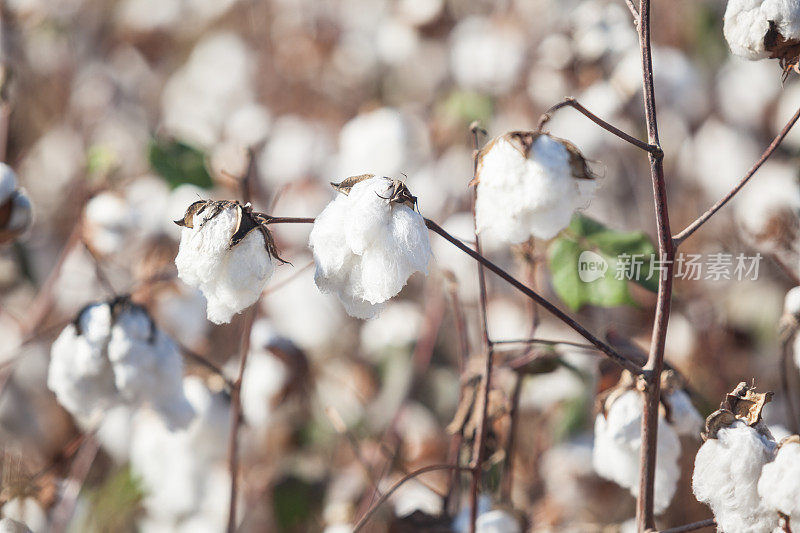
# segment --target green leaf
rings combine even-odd
[[[658,277],[656,272],[652,272],[651,258],[655,255],[655,250],[648,236],[642,232],[621,232],[610,229],[600,223],[581,214],[576,214],[567,230],[551,243],[548,252],[548,257],[554,289],[559,296],[571,309],[576,310],[587,304],[608,307],[635,304],[630,295],[628,285],[628,277],[618,275],[618,271],[625,268],[624,264],[617,266],[620,260],[635,258],[641,265],[638,275],[633,275],[633,281],[653,292],[657,289]],[[585,269],[583,279],[579,270],[579,264]]]
[[[439,106],[439,112],[448,120],[465,124],[469,124],[474,121],[478,121],[483,124],[487,124],[493,113],[493,102],[490,97],[474,92],[457,90],[450,93],[444,101]]]
[[[205,154],[200,150],[178,140],[152,138],[148,148],[148,160],[153,170],[158,174],[173,188],[183,184],[191,184],[206,189],[212,188],[213,183],[205,165]]]

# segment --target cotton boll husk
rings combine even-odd
[[[761,247],[768,243],[760,242],[757,236],[768,233],[771,218],[781,214],[781,210],[789,210],[793,213],[797,213],[800,209],[800,185],[797,181],[795,166],[775,160],[765,162],[759,171],[759,188],[744,188],[733,201],[734,213],[746,236],[756,240],[756,244]]]
[[[488,92],[495,95],[503,94],[509,91],[517,82],[525,56],[525,41],[522,35],[512,23],[496,21],[477,17],[469,17],[460,21],[450,34],[451,44],[450,66],[457,83],[460,87]]]
[[[492,510],[478,516],[476,523],[476,533],[521,533],[522,529],[518,519],[506,511],[500,510]]]
[[[261,178],[268,187],[280,187],[288,183],[312,177],[320,172],[331,151],[331,142],[326,131],[316,124],[294,115],[285,115],[276,119],[272,126],[268,142],[259,155],[258,162]]]
[[[564,145],[548,136],[542,135],[534,141],[527,158],[503,137],[498,138],[482,156],[479,163],[476,210],[477,225],[480,232],[487,232],[491,238],[511,243],[522,243],[532,236],[542,239],[550,239],[569,224],[573,211],[587,204],[595,185],[592,180],[580,180],[573,178],[570,163],[570,155]]]
[[[778,525],[777,513],[765,506],[758,494],[757,485],[763,467],[773,459],[775,443],[744,422],[736,420],[731,427],[723,428],[718,431],[717,438],[706,440],[696,455],[692,484],[693,491],[698,500],[708,505],[714,514],[719,531],[730,533],[752,533],[770,531]]]
[[[76,417],[86,420],[108,408],[118,401],[118,395],[115,387],[112,367],[105,353],[110,336],[111,322],[111,313],[108,304],[97,304],[86,309],[78,319],[82,335],[72,323],[64,329],[53,344],[51,352],[51,361],[48,376],[48,388],[54,392],[60,404]]]
[[[417,341],[423,317],[418,306],[410,302],[401,301],[388,304],[386,308],[379,316],[363,325],[360,332],[361,345],[365,353],[372,358],[379,359],[384,351],[394,349],[406,349]]]
[[[638,495],[639,479],[639,457],[641,445],[640,433],[641,429],[642,405],[641,393],[635,390],[630,390],[618,397],[607,410],[606,417],[601,413],[596,417],[593,457],[594,468],[599,475],[629,489],[634,496]],[[662,513],[669,505],[675,492],[680,475],[678,463],[681,448],[678,433],[659,415],[654,511],[658,514]]]
[[[774,460],[763,467],[757,488],[759,494],[763,500],[766,507],[773,509],[791,517],[800,517],[800,442],[786,442],[780,447]]]
[[[122,251],[127,244],[128,233],[134,228],[134,218],[129,206],[123,198],[112,192],[103,192],[89,200],[85,208],[85,218],[86,226],[84,230],[88,241],[92,248],[101,254],[106,255]]]
[[[316,266],[315,282],[323,293],[336,293],[349,315],[359,318],[372,318],[381,311],[385,301],[399,293],[412,273],[419,271],[427,274],[427,267],[431,254],[427,231],[421,216],[407,206],[388,202],[382,198],[388,196],[391,180],[384,178],[370,178],[355,184],[348,195],[339,194],[317,218],[309,238],[309,246],[313,249]]]
[[[32,533],[28,526],[21,522],[13,520],[9,518],[0,519],[0,533]]]
[[[5,503],[0,509],[0,513],[6,518],[20,522],[25,524],[30,530],[35,532],[46,531],[48,526],[47,515],[39,502],[33,498],[25,497],[17,497]]]
[[[233,315],[240,312],[257,301],[263,289],[274,270],[274,264],[266,249],[264,237],[258,229],[251,230],[238,244],[230,248],[230,240],[237,225],[237,208],[227,208],[212,218],[207,218],[214,207],[210,206],[193,216],[193,228],[183,227],[178,255],[175,260],[179,277],[188,284],[200,288],[207,300],[207,315],[209,320],[218,324],[230,322]]]
[[[776,66],[771,62],[757,62],[749,61],[736,57],[731,57],[718,73],[716,83],[716,100],[719,104],[722,115],[726,122],[747,128],[757,127],[764,123],[765,112],[775,99],[781,92],[781,85],[776,82]]]
[[[698,438],[702,429],[704,424],[704,420],[692,403],[688,394],[682,390],[676,390],[666,396],[665,400],[670,405],[671,425],[679,436],[685,436],[694,438]]]
[[[408,172],[419,166],[430,150],[426,127],[414,117],[393,108],[385,107],[357,115],[342,128],[339,138],[338,174],[344,176],[358,175],[368,172],[384,176],[399,177],[402,172]]]

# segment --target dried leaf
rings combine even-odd
[[[338,183],[330,182],[331,186],[336,190],[346,195],[348,195],[351,190],[353,186],[360,182],[374,177],[374,174],[361,174],[363,175],[353,176],[349,177]]]
[[[174,221],[175,224],[182,227],[193,228],[193,219],[194,215],[200,212],[211,203],[211,201],[205,200],[200,200],[191,204],[187,209],[182,219]]]
[[[731,411],[737,418],[745,421],[748,425],[753,426],[760,421],[762,411],[766,403],[772,400],[773,392],[755,393],[755,387],[750,387],[744,382],[740,382],[733,391],[727,394],[726,398],[719,408]]]

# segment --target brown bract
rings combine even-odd
[[[800,40],[794,39],[787,39],[778,31],[777,26],[774,21],[769,21],[769,28],[764,38],[764,47],[770,54],[769,58],[780,59],[780,65],[783,71],[783,80],[785,80],[791,70],[798,72],[798,62],[800,62]]]
[[[382,198],[387,200],[391,203],[395,203],[406,206],[414,210],[417,206],[417,197],[413,195],[402,180],[395,179],[391,179],[392,183],[388,196],[385,197],[378,195]],[[338,183],[330,182],[331,186],[339,192],[348,195],[354,186],[360,182],[375,177],[373,174],[363,174],[361,175],[349,177]]]
[[[705,442],[710,438],[715,438],[719,429],[730,426],[737,420],[742,421],[761,432],[766,431],[760,424],[763,409],[773,396],[772,392],[759,393],[755,392],[755,387],[750,387],[744,382],[740,382],[731,392],[727,394],[725,400],[720,404],[720,409],[711,414],[706,420],[704,429],[701,436]]]

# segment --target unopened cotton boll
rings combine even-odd
[[[791,56],[791,45],[800,38],[800,0],[729,0],[724,17],[724,35],[733,53],[751,60],[770,58],[782,58],[793,64],[797,59],[795,51],[794,57],[787,56],[787,51]]]
[[[532,236],[542,239],[550,239],[568,225],[575,210],[586,205],[595,191],[596,184],[589,173],[584,160],[574,147],[567,142],[545,134],[518,132],[512,132],[492,141],[484,147],[479,155],[476,212],[477,227],[480,232],[488,232],[499,240],[512,243],[523,243]]]
[[[708,505],[714,514],[719,530],[728,533],[756,533],[772,531],[778,524],[778,514],[767,507],[759,497],[757,486],[763,467],[773,459],[775,442],[741,420],[734,420],[730,426],[719,429],[715,438],[709,438],[701,447],[696,456],[692,484],[693,491],[698,500]]]
[[[320,291],[337,295],[350,316],[364,319],[373,317],[381,311],[384,303],[400,291],[414,272],[420,271],[426,274],[431,252],[426,226],[423,217],[403,202],[411,198],[408,190],[398,182],[387,178],[367,175],[347,180],[336,186],[343,193],[330,203],[316,219],[309,238],[316,265],[315,281]]]
[[[179,249],[175,261],[180,279],[192,286],[198,287],[207,299],[207,318],[216,324],[229,323],[232,317],[257,301],[264,287],[274,270],[273,257],[277,256],[270,234],[251,213],[249,207],[230,202],[199,201],[190,206],[182,221],[175,222],[183,227]]]
[[[772,509],[792,518],[800,518],[800,437],[795,435],[782,442],[773,461],[763,467],[757,488],[758,492],[766,506]]]
[[[628,390],[615,399],[605,414],[601,413],[596,417],[594,433],[593,465],[599,475],[629,489],[634,496],[638,495],[639,483],[639,465],[641,445],[642,394],[635,390]],[[680,475],[678,463],[681,448],[679,438],[672,426],[659,416],[658,429],[654,511],[658,514],[662,513],[669,505],[675,492]]]

